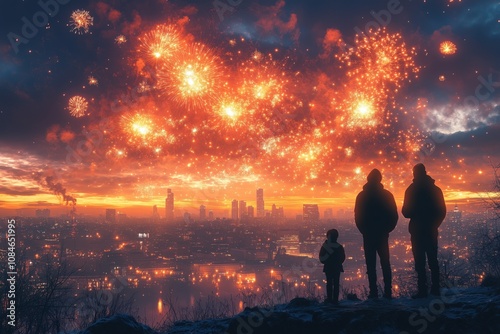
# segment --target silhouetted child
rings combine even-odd
[[[326,302],[338,303],[339,293],[340,273],[344,271],[342,265],[345,260],[345,252],[343,246],[337,242],[339,234],[336,229],[331,229],[326,234],[327,238],[321,248],[319,255],[320,262],[324,264],[323,272],[325,272],[327,282],[326,286],[327,294]],[[332,285],[333,287],[333,295],[332,292]]]

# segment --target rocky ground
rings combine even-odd
[[[401,298],[390,300],[382,299],[365,301],[345,300],[336,305],[321,303],[301,298],[293,299],[290,303],[268,308],[263,307],[247,308],[241,313],[231,318],[205,320],[196,322],[177,322],[165,333],[158,333],[146,326],[138,323],[129,315],[119,315],[109,318],[101,319],[79,334],[107,334],[111,333],[144,334],[177,334],[198,333],[202,334],[215,333],[247,334],[344,333],[500,333],[500,295],[497,290],[489,288],[443,290],[441,297],[432,296],[422,299]]]

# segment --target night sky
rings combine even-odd
[[[449,208],[456,204],[476,210],[493,189],[493,164],[500,164],[500,1],[357,1],[233,1],[234,6],[225,1],[75,1],[46,2],[53,14],[48,18],[39,2],[8,0],[0,5],[0,214],[8,215],[20,208],[50,208],[55,212],[66,213],[76,197],[78,214],[103,213],[103,208],[115,207],[131,215],[150,215],[153,204],[163,208],[167,188],[172,188],[176,198],[176,213],[193,212],[202,204],[219,215],[226,215],[234,198],[255,206],[255,189],[264,188],[267,209],[274,203],[291,215],[300,211],[301,203],[317,203],[322,208],[350,208],[372,167],[382,170],[384,186],[394,193],[400,205],[404,191],[411,181],[411,167],[421,161],[444,192]],[[451,47],[442,51],[442,42],[448,42]]]

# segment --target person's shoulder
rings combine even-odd
[[[365,190],[361,190],[357,195],[357,197],[363,196],[364,195],[366,191]]]
[[[438,186],[435,184],[433,184],[433,188],[437,191],[442,192],[442,189]]]
[[[359,192],[356,197],[356,203],[364,200],[365,196],[365,190],[363,190]]]
[[[394,197],[391,191],[390,191],[386,189],[382,189],[382,192],[387,196]]]
[[[415,183],[412,182],[408,187],[407,186],[406,192],[408,192],[412,191],[415,187]]]

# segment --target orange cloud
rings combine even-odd
[[[179,12],[182,15],[194,15],[198,13],[198,9],[194,6],[192,6],[188,5],[188,6],[182,8]]]
[[[131,22],[126,22],[124,25],[122,30],[123,34],[128,35],[132,35],[136,33],[139,29],[142,23],[142,19],[138,12],[134,11],[133,16],[133,21]]]
[[[47,133],[45,138],[47,142],[52,143],[57,143],[58,141],[58,136],[59,126],[57,125],[53,125],[49,130],[48,128]]]
[[[108,4],[103,2],[98,2],[96,5],[96,10],[97,14],[101,17],[105,17],[106,18],[112,22],[115,23],[121,18],[121,12],[115,9]]]
[[[297,42],[300,36],[300,32],[297,26],[298,22],[298,18],[296,14],[292,13],[287,21],[280,18],[280,13],[286,4],[284,0],[280,0],[273,6],[268,7],[262,6],[257,7],[257,10],[260,17],[256,24],[264,33],[268,33],[277,32],[283,35],[290,35],[295,42]]]
[[[336,29],[329,28],[326,32],[322,43],[323,48],[323,52],[320,56],[320,58],[324,59],[329,57],[336,46],[338,46],[341,40],[342,35],[340,31]]]
[[[115,23],[120,19],[122,14],[121,13],[120,11],[113,9],[109,12],[108,17],[108,18],[111,22]]]
[[[60,140],[65,143],[69,143],[70,142],[75,138],[75,134],[71,131],[67,130],[63,130],[60,134]]]

